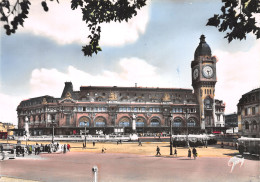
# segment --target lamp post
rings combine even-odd
[[[27,115],[25,118],[25,131],[26,143],[26,147],[27,145],[27,135],[28,121],[29,120]]]
[[[52,120],[52,143],[54,143],[54,120]]]
[[[172,146],[173,148],[172,144],[173,146],[172,139],[172,116],[171,115],[169,116],[170,120],[170,155],[174,155],[172,153]]]
[[[84,145],[86,149],[86,126],[87,122],[84,122],[85,130],[84,134],[85,138],[85,145]]]
[[[186,105],[186,101],[184,101],[184,107],[185,105],[184,111],[185,115],[186,129],[186,137],[187,147],[189,147],[188,131],[188,117],[187,119],[188,115],[188,110]]]

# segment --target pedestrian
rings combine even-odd
[[[156,155],[161,155],[160,150],[161,149],[157,146],[156,152],[157,151]]]
[[[95,141],[93,141],[93,147],[95,147]]]
[[[67,150],[70,151],[70,144],[67,144]]]
[[[221,144],[221,148],[224,148],[224,144],[222,140]]]
[[[102,147],[102,153],[105,153],[106,148]]]
[[[140,140],[139,139],[139,143],[138,146],[142,146],[142,144]]]
[[[85,145],[83,141],[83,150],[85,147]]]
[[[117,146],[119,142],[120,141],[117,141]]]
[[[191,160],[191,151],[189,147],[188,154],[188,156]]]
[[[174,152],[174,156],[178,157],[177,156],[177,148],[175,148]]]
[[[195,147],[194,146],[192,151],[193,155],[195,161],[197,156],[197,151]]]
[[[3,146],[4,145],[0,144],[0,152],[3,152]]]
[[[205,143],[206,149],[208,145],[208,141],[206,139]]]
[[[63,147],[63,153],[66,153],[66,144],[64,144]]]

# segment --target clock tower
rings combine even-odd
[[[206,43],[204,34],[203,36],[202,34],[200,38],[200,42],[196,50],[194,55],[194,59],[191,63],[192,79],[192,85],[199,104],[200,121],[201,129],[208,129],[213,127],[214,125],[215,102],[214,98],[215,92],[215,85],[217,81],[216,78],[216,58],[211,54],[211,50],[208,44]]]

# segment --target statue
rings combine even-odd
[[[117,100],[117,96],[116,93],[112,92],[111,91],[109,98],[109,100]]]
[[[167,93],[165,93],[162,99],[162,100],[166,102],[166,101],[170,101],[170,95]]]

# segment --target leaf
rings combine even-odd
[[[213,26],[217,27],[219,25],[220,21],[218,18],[218,15],[213,15],[215,16],[209,19],[207,24],[205,25],[209,26]]]

